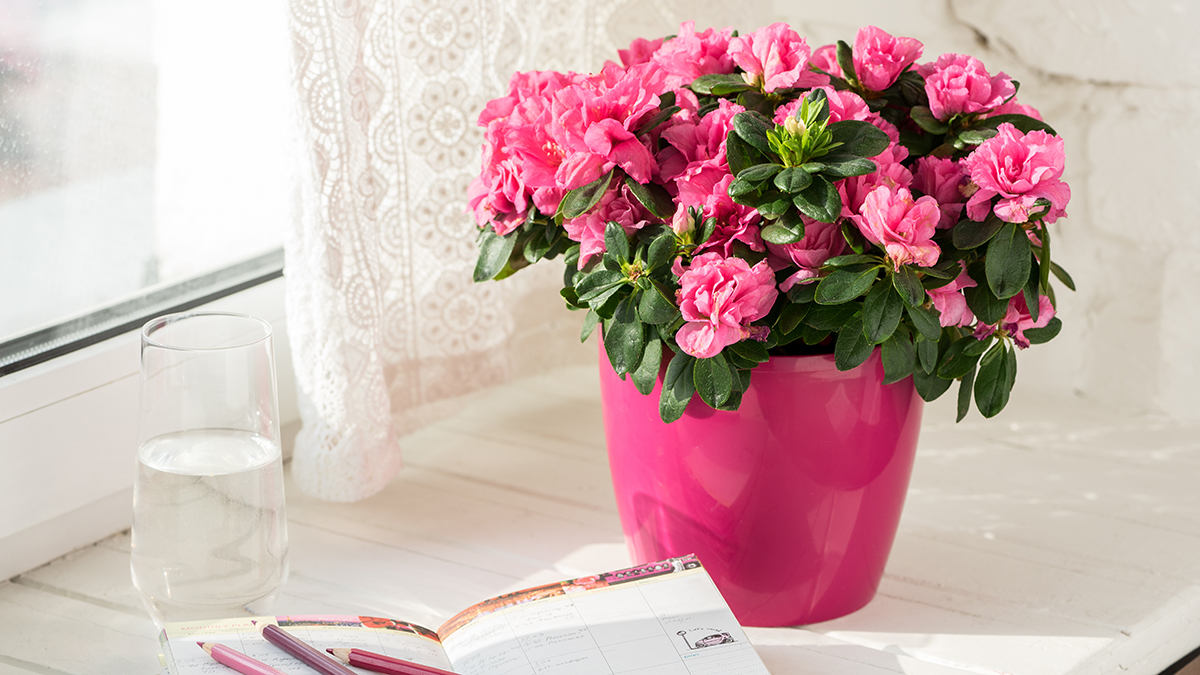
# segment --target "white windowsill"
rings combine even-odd
[[[130,526],[138,400],[139,336],[135,330],[42,364],[0,378],[0,579],[9,578]],[[281,420],[285,433],[285,446],[298,421],[283,299],[284,279],[277,279],[210,303],[202,308],[247,313],[266,319],[273,325]]]

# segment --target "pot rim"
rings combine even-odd
[[[833,353],[822,354],[787,356],[788,355],[771,356],[769,360],[756,366],[755,372],[778,372],[782,373],[795,372],[811,372],[815,373],[838,372]],[[880,351],[877,346],[864,363],[845,373],[852,373],[862,368],[870,366],[880,358]]]

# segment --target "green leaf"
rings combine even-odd
[[[683,353],[676,353],[671,359],[664,377],[664,382],[660,398],[660,418],[666,423],[673,422],[682,416],[695,391],[693,380],[693,370],[696,359]]]
[[[696,359],[693,375],[696,392],[700,395],[702,400],[710,406],[715,408],[726,402],[732,390],[733,382],[725,357],[719,352],[712,357]]]
[[[839,154],[837,155],[827,155],[822,158],[822,172],[835,178],[844,178],[870,174],[878,170],[878,166],[873,160],[847,155]]]
[[[1009,304],[1007,299],[998,298],[993,294],[981,269],[977,269],[978,262],[969,269],[969,275],[978,285],[962,290],[969,308],[976,317],[985,324],[995,324],[1001,320],[1006,313]]]
[[[582,327],[580,337],[580,343],[584,342],[590,337],[599,321],[599,314],[593,310],[589,310],[585,316]]]
[[[560,289],[560,296],[563,298],[569,309],[586,309],[588,306],[578,300],[577,294],[574,288],[569,286]]]
[[[1052,317],[1045,327],[1025,329],[1024,334],[1025,338],[1032,344],[1041,344],[1049,341],[1058,335],[1062,328],[1062,321],[1056,317]]]
[[[652,391],[659,375],[662,360],[662,343],[656,335],[646,343],[641,361],[636,369],[632,373],[632,379],[635,386],[642,395],[649,395]]]
[[[848,254],[829,258],[823,264],[824,267],[842,267],[855,264],[866,263],[874,264],[879,262],[878,258],[873,256],[862,254]]]
[[[976,368],[973,363],[971,367],[962,377],[957,397],[957,411],[956,422],[961,422],[969,411],[971,399],[972,390],[976,372]]]
[[[1036,322],[1040,313],[1039,290],[1041,283],[1041,278],[1040,267],[1036,259],[1031,261],[1029,277],[1022,291],[1031,319]]]
[[[681,110],[680,106],[670,105],[660,110],[657,114],[639,124],[635,132],[636,136],[643,136],[649,133],[659,126],[667,121],[673,115]]]
[[[923,372],[919,369],[913,372],[913,379],[916,390],[923,400],[930,402],[934,401],[947,391],[953,381],[941,378],[933,374]]]
[[[787,293],[787,297],[792,303],[804,304],[814,302],[816,289],[816,284],[815,280],[811,280],[807,283],[798,283],[791,288]]]
[[[610,185],[615,169],[613,169],[593,182],[570,191],[565,194],[560,207],[563,216],[568,219],[576,218],[587,212],[598,203]]]
[[[940,338],[942,331],[940,323],[940,312],[935,308],[907,305],[906,309],[913,325],[926,340],[936,344]]]
[[[824,278],[818,283],[815,298],[817,303],[825,305],[833,305],[845,303],[858,297],[867,292],[878,275],[879,267],[872,266],[864,270],[856,271],[846,268],[835,269],[830,275]]]
[[[978,374],[973,387],[976,405],[985,418],[994,417],[1006,406],[1011,389],[1015,381],[1016,369],[1015,352],[1007,347],[1005,341],[998,341],[980,362]]]
[[[804,323],[816,329],[826,331],[834,331],[839,330],[859,311],[861,306],[857,303],[847,303],[833,306],[816,304],[811,306],[804,319]]]
[[[782,165],[773,163],[765,163],[747,167],[735,175],[738,179],[752,183],[760,183],[771,178],[785,168]]]
[[[766,362],[769,358],[769,353],[765,344],[754,340],[743,340],[729,346],[729,349],[734,353],[754,363],[761,363]]]
[[[920,279],[917,274],[910,266],[904,265],[891,276],[892,284],[900,295],[905,304],[911,307],[921,305],[925,298],[925,291]]]
[[[837,335],[834,348],[835,364],[838,370],[843,371],[850,370],[860,365],[867,360],[873,350],[873,346],[864,334],[861,317],[855,316],[845,323]]]
[[[676,240],[673,231],[668,230],[652,240],[649,247],[646,264],[648,271],[653,271],[671,264],[675,256],[676,250]]]
[[[857,82],[857,75],[854,67],[853,58],[853,52],[851,47],[843,41],[839,40],[836,47],[836,54],[839,67],[841,70],[845,79],[849,81]]]
[[[656,183],[645,185],[639,183],[629,176],[625,176],[624,184],[640,203],[651,213],[657,217],[664,220],[670,218],[675,212],[674,200],[664,187]]]
[[[480,251],[472,278],[476,282],[486,281],[496,277],[505,267],[512,253],[518,237],[516,232],[511,232],[507,235],[502,237],[496,234],[492,227],[486,227],[480,232],[478,244]]]
[[[618,260],[628,261],[630,258],[630,249],[628,237],[621,225],[614,221],[610,221],[606,224],[605,231],[605,238],[606,254],[613,256]]]
[[[746,195],[756,194],[760,189],[761,184],[739,177],[731,183],[727,189],[729,196],[733,198],[737,198]]]
[[[735,176],[747,168],[764,162],[766,157],[743,139],[735,132],[731,130],[726,136],[726,152],[727,162],[730,170]]]
[[[840,217],[842,205],[840,195],[831,182],[822,176],[818,175],[812,177],[812,183],[793,198],[793,202],[799,211],[810,218],[823,222],[832,223]]]
[[[805,316],[810,306],[792,303],[787,303],[774,323],[774,328],[784,334],[788,334],[794,331],[798,327]]]
[[[975,248],[987,243],[1006,223],[991,213],[986,221],[982,223],[967,219],[961,220],[952,228],[952,241],[955,247],[960,250],[967,250]]]
[[[866,337],[873,344],[879,344],[891,337],[899,324],[904,311],[904,303],[889,283],[874,284],[866,296],[863,306],[862,320]]]
[[[918,334],[914,344],[917,353],[919,368],[917,370],[923,374],[936,375],[935,371],[939,354],[938,341],[926,339],[923,335]]]
[[[1056,278],[1072,291],[1076,290],[1074,281],[1066,271],[1060,266],[1057,263],[1051,262],[1051,270],[1054,274]]]
[[[695,93],[703,95],[716,95],[721,96],[738,91],[750,89],[750,85],[745,82],[740,75],[728,74],[708,74],[697,77],[689,86]]]
[[[800,242],[804,236],[804,230],[802,222],[795,228],[789,228],[777,222],[771,222],[762,228],[760,233],[763,239],[769,243],[779,245],[783,245]]]
[[[873,157],[886,150],[891,141],[885,132],[869,122],[856,120],[844,120],[827,125],[827,129],[832,135],[833,142],[842,144],[836,149],[839,154],[847,154],[859,157]],[[821,162],[828,163],[827,158],[821,158]]]
[[[932,134],[939,135],[946,134],[950,129],[949,125],[941,121],[934,117],[930,109],[924,106],[914,106],[910,112],[910,117],[921,129]]]
[[[612,319],[605,323],[603,336],[606,352],[615,372],[621,375],[630,372],[641,362],[645,341],[645,331],[643,323],[638,320],[632,304],[634,298],[628,297],[621,300]]]
[[[1020,292],[1029,279],[1032,255],[1028,237],[1023,229],[1012,223],[1006,223],[988,244],[986,255],[986,274],[989,287],[998,299],[1007,299]]]
[[[958,138],[966,145],[979,145],[997,135],[997,131],[993,129],[970,129],[962,131],[958,134]]]
[[[1007,123],[1011,124],[1023,133],[1038,130],[1044,131],[1053,135],[1057,135],[1056,131],[1049,125],[1044,122],[1022,114],[1003,114],[991,116],[977,123],[974,128],[987,128],[996,129],[1000,124]]]
[[[791,207],[790,200],[785,196],[775,191],[771,191],[766,195],[763,198],[755,207],[764,217],[782,217]]]
[[[809,173],[798,167],[788,167],[774,175],[774,184],[782,191],[786,193],[797,193],[806,188],[812,183],[812,177]]]
[[[747,111],[736,114],[733,118],[733,131],[755,149],[767,156],[771,156],[770,145],[767,136],[766,131],[775,127],[774,123],[758,112]]]
[[[663,292],[663,288],[658,284],[654,284],[650,289],[642,293],[638,306],[638,315],[642,322],[653,325],[662,325],[672,322],[680,312],[669,297]]]
[[[580,302],[589,302],[602,294],[606,291],[624,284],[626,280],[625,275],[619,271],[603,269],[598,269],[579,280],[575,287]]]
[[[707,242],[715,232],[717,222],[715,217],[710,217],[704,220],[700,228],[699,234],[696,240],[697,245],[699,245]]]
[[[911,338],[906,331],[897,331],[883,343],[881,349],[881,355],[885,373],[883,384],[890,384],[898,382],[911,375],[915,366],[916,356]]]
[[[980,342],[972,337],[963,337],[953,342],[941,360],[936,372],[938,376],[947,379],[958,379],[974,369],[979,359],[979,353],[972,353],[972,346],[978,346]]]

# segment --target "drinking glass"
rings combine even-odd
[[[141,331],[141,388],[136,481],[134,495],[131,569],[133,582],[155,623],[263,614],[276,598],[287,578],[287,539],[274,361],[271,327],[266,321],[241,314],[209,312],[172,314],[148,321]]]

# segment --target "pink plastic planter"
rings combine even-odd
[[[680,420],[664,425],[658,414],[659,385],[646,397],[613,373],[601,349],[600,378],[607,443],[615,492],[626,541],[637,564],[695,552],[744,626],[804,625],[843,616],[868,604],[877,590],[896,531],[911,472],[923,405],[910,380],[885,386],[879,351],[854,371],[838,372],[832,356],[776,357],[756,369],[738,412],[713,411],[695,397]]]

